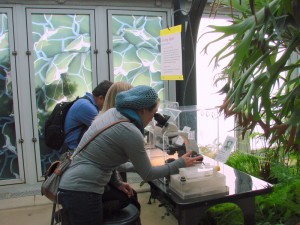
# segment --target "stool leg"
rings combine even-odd
[[[127,173],[125,172],[119,172],[119,174],[124,182],[127,182]]]
[[[53,203],[52,211],[51,218],[51,224],[49,225],[54,225],[54,219],[55,215],[56,203]]]

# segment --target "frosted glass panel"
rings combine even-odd
[[[32,32],[34,63],[34,77],[37,109],[40,151],[42,173],[44,173],[49,164],[58,158],[59,154],[58,150],[49,149],[44,143],[44,124],[46,119],[57,103],[63,101],[72,100],[79,96],[83,96],[86,91],[91,91],[92,87],[91,41],[90,20],[90,15],[78,14],[43,14],[35,13],[31,15],[32,23]]]
[[[160,31],[162,28],[162,17],[158,16],[118,15],[112,15],[113,59],[113,65],[114,81],[123,81],[130,83],[134,86],[142,84],[152,86],[157,92],[160,98],[164,100],[164,83],[161,79],[161,67],[160,38]]]
[[[10,47],[9,39],[8,20],[8,15],[5,13],[0,13],[0,147],[0,180],[16,179],[20,178],[20,173],[18,163],[18,156],[16,143],[16,139],[15,118],[13,107],[13,101],[12,78],[11,68]]]

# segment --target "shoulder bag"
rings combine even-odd
[[[61,176],[67,169],[71,163],[74,157],[78,154],[93,140],[100,134],[105,130],[121,122],[130,122],[127,120],[119,120],[103,128],[94,134],[82,147],[71,156],[70,154],[66,154],[62,159],[54,162],[50,165],[45,174],[45,179],[42,184],[41,189],[42,196],[43,195],[47,197],[47,198],[55,203],[57,202],[57,194],[60,180]]]

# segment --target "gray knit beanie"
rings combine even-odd
[[[156,102],[158,98],[158,96],[154,89],[148,86],[144,85],[139,85],[127,91],[124,91],[117,94],[115,100],[115,105],[117,109],[120,108],[127,108],[136,110],[141,109],[153,107]]]

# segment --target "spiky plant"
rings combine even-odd
[[[216,81],[225,80],[226,84],[220,89],[220,93],[227,95],[223,103],[220,107],[220,111],[223,111],[227,117],[235,116],[238,125],[244,134],[248,131],[253,132],[257,126],[261,127],[263,134],[270,146],[284,147],[288,151],[300,152],[300,78],[299,74],[300,60],[299,56],[300,48],[300,0],[220,0],[218,5],[225,6],[229,6],[232,10],[229,16],[231,17],[231,24],[227,26],[209,26],[213,29],[208,33],[222,33],[221,37],[210,42],[204,49],[223,38],[231,37],[230,41],[214,55],[212,61],[217,64],[222,59],[230,57],[229,63],[223,68],[222,72]]]

